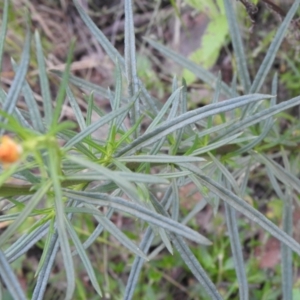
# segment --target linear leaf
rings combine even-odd
[[[270,69],[272,66],[278,50],[285,36],[285,33],[289,26],[297,10],[300,3],[300,0],[295,0],[293,4],[287,14],[276,33],[275,37],[273,38],[271,43],[262,63],[260,65],[258,72],[257,72],[249,92],[258,92],[263,84],[267,75],[269,74]]]
[[[283,102],[275,105],[267,109],[264,109],[257,113],[247,117],[244,119],[240,121],[235,122],[231,127],[221,132],[217,138],[213,139],[214,140],[218,139],[221,137],[223,137],[228,134],[233,134],[236,132],[244,129],[262,121],[263,120],[267,119],[272,116],[276,115],[278,113],[295,106],[300,104],[300,96],[299,96]]]
[[[206,238],[198,233],[187,227],[175,221],[170,218],[165,217],[135,203],[130,202],[123,199],[119,197],[112,197],[108,195],[100,193],[82,192],[65,191],[66,196],[75,200],[91,204],[96,204],[111,207],[133,215],[143,220],[163,228],[169,231],[177,233],[187,238],[199,243],[209,245],[210,241]],[[95,211],[86,209],[82,209],[82,211],[91,214],[95,214]],[[72,212],[72,208],[67,208],[67,212],[68,211]]]
[[[146,38],[144,39],[153,47],[159,51],[167,57],[168,57],[185,68],[189,70],[196,75],[196,76],[209,85],[214,88],[216,87],[217,79],[218,78],[205,69],[191,61],[162,45],[150,39]],[[232,93],[231,89],[226,83],[222,82],[221,83],[222,91],[226,96],[231,97]]]
[[[114,111],[113,111],[105,116],[104,117],[88,126],[83,130],[68,141],[65,146],[66,148],[70,148],[76,144],[80,142],[86,137],[102,126],[108,123],[115,118],[120,115],[125,113],[125,112],[129,110],[133,103],[129,103],[123,107]]]
[[[1,248],[11,236],[12,235],[16,233],[17,229],[26,219],[37,205],[42,199],[49,189],[51,185],[51,183],[49,182],[43,186],[38,190],[36,192],[32,197],[30,201],[28,202],[18,217],[13,223],[9,225],[7,229],[1,234],[0,238],[0,242]]]
[[[138,256],[136,256],[133,264],[131,268],[129,277],[127,283],[123,299],[126,300],[131,300],[138,280],[138,277],[142,268],[143,264],[145,261],[144,259]],[[144,253],[148,253],[149,250],[151,245],[154,238],[154,234],[151,228],[152,227],[148,227],[141,242],[139,247]]]
[[[82,244],[85,250],[86,249],[100,236],[100,235],[103,231],[105,229],[101,223],[99,223],[95,229],[89,236],[86,241]],[[108,219],[110,219],[114,211],[114,210],[110,208],[107,212],[105,216]],[[75,255],[77,254],[77,250],[75,249],[72,254]]]
[[[132,0],[128,0],[124,2],[125,20],[125,31],[124,35],[125,35],[124,41],[125,47],[125,68],[128,82],[129,96],[132,97],[137,93],[138,93],[139,87],[137,73],[136,65],[135,42],[134,23],[133,19],[132,6]],[[131,111],[131,116],[130,120],[132,125],[136,123],[136,121],[139,117],[140,113],[140,105],[139,100],[136,101],[132,110]],[[136,136],[138,131],[135,131]]]
[[[167,112],[169,108],[173,103],[175,99],[179,94],[182,89],[182,87],[180,87],[174,91],[170,96],[164,105],[151,123],[145,132],[146,133],[150,131],[156,127],[163,118],[163,117]]]
[[[49,221],[29,233],[27,233],[22,236],[10,246],[10,247],[6,249],[4,253],[10,263],[14,261],[25,253],[34,245],[45,236],[48,230],[49,225]]]
[[[1,27],[0,36],[0,73],[2,69],[3,52],[5,43],[6,32],[7,32],[8,14],[9,2],[8,0],[4,0],[3,7]]]
[[[224,0],[224,5],[228,23],[233,47],[236,60],[237,67],[239,76],[245,93],[249,92],[250,86],[250,78],[247,66],[247,61],[244,49],[241,35],[239,29],[238,24],[231,0]]]
[[[51,124],[52,128],[57,126],[62,109],[65,98],[66,90],[68,83],[68,79],[70,72],[70,68],[74,49],[75,45],[74,39],[71,43],[70,49],[69,49],[67,57],[66,66],[63,75],[62,80],[59,87],[55,101],[55,106],[52,117]]]
[[[286,185],[291,187],[298,191],[300,194],[300,181],[299,179],[276,162],[268,157],[268,156],[254,152],[252,152],[257,158],[259,161],[263,162],[266,166],[270,168],[275,176]]]
[[[79,164],[83,166],[99,172],[99,174],[105,175],[107,180],[109,180],[115,182],[122,190],[124,192],[128,195],[134,200],[138,202],[139,202],[139,197],[137,193],[136,189],[133,184],[128,181],[127,179],[117,175],[116,172],[112,171],[111,170],[96,163],[77,157],[69,156],[68,159],[74,163]]]
[[[96,39],[100,44],[111,59],[114,63],[116,59],[120,62],[120,63],[123,70],[125,65],[123,57],[120,54],[109,41],[102,32],[91,19],[81,6],[78,0],[73,0],[73,2],[76,8],[79,13],[81,18],[85,23],[88,28]]]
[[[37,300],[44,299],[44,295],[48,282],[53,264],[59,248],[59,244],[57,230],[52,237],[52,239],[49,246],[47,254],[45,258],[45,262],[42,267],[38,275],[37,282],[33,292],[32,299],[33,300]]]
[[[134,156],[124,156],[120,157],[116,160],[126,162],[139,162],[158,163],[169,163],[190,162],[201,162],[205,161],[205,159],[200,157],[180,156],[162,155],[138,155]]]
[[[253,207],[230,191],[203,174],[198,168],[192,165],[188,164],[182,164],[182,167],[191,171],[195,173],[202,184],[208,188],[212,192],[217,195],[225,201],[231,206],[259,225],[280,241],[286,245],[299,255],[300,255],[300,244],[298,243],[291,237],[283,231],[277,226],[269,220],[261,213],[255,209]]]
[[[204,288],[206,292],[210,295],[212,299],[216,299],[221,300],[222,298],[218,291],[216,287],[212,282],[209,277],[203,269],[199,262],[184,241],[182,237],[176,234],[170,233],[169,235],[176,248],[184,262],[185,262],[193,274],[200,283]],[[152,198],[153,204],[158,212],[167,217],[168,214],[161,203],[156,200]]]
[[[200,108],[185,113],[171,120],[165,121],[150,132],[143,135],[139,137],[129,145],[124,147],[117,155],[120,156],[126,153],[134,151],[139,149],[144,146],[148,145],[160,140],[161,138],[174,131],[196,122],[206,117],[214,115],[223,112],[228,111],[255,101],[259,101],[265,99],[270,98],[273,96],[258,94],[254,94],[252,95],[242,96],[230,99],[222,102],[210,104]]]
[[[69,233],[73,241],[75,247],[81,259],[86,270],[90,280],[95,290],[98,294],[101,298],[102,297],[102,293],[96,277],[90,260],[87,255],[80,240],[75,231],[70,223],[70,222],[66,217],[66,226]]]
[[[233,256],[237,279],[239,284],[239,298],[245,300],[249,299],[249,290],[244,263],[243,254],[239,237],[238,226],[236,218],[236,214],[235,209],[230,206],[225,202],[225,206],[226,222],[227,226],[230,240],[231,249]]]
[[[14,300],[25,300],[27,299],[22,289],[18,280],[10,266],[5,257],[2,251],[0,249],[0,274],[2,279],[10,293]]]
[[[66,294],[65,299],[68,300],[73,299],[73,295],[75,288],[75,273],[71,251],[68,237],[66,227],[66,217],[64,211],[64,206],[60,181],[58,177],[59,175],[60,165],[59,154],[56,148],[50,146],[48,150],[49,156],[49,172],[52,180],[54,193],[55,217],[57,233],[58,233],[58,239],[62,255],[63,261],[64,266],[66,271],[67,283]]]
[[[2,108],[3,111],[10,115],[12,114],[16,106],[17,101],[23,85],[28,67],[30,58],[30,42],[31,36],[29,28],[27,31],[20,64],[17,72],[11,85],[8,93]],[[2,122],[6,119],[2,117],[0,117],[0,122]],[[0,135],[2,135],[4,130],[3,127],[0,131]]]
[[[97,221],[113,236],[122,244],[129,250],[133,253],[147,260],[147,258],[145,254],[141,251],[139,247],[132,242],[121,230],[116,227],[116,225],[103,215],[100,217],[98,213],[97,215],[94,216]],[[85,206],[88,208],[93,209],[93,206],[87,205]]]
[[[45,65],[45,61],[39,33],[36,29],[35,33],[36,53],[37,57],[39,74],[40,84],[42,95],[45,118],[46,126],[50,126],[52,119],[53,112],[51,95],[49,83]]]
[[[69,102],[72,108],[77,121],[81,131],[85,129],[86,127],[85,121],[81,110],[71,90],[69,86],[67,86],[66,90],[68,98],[69,98]]]

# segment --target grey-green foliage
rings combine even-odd
[[[67,280],[66,299],[73,299],[76,276],[73,255],[79,256],[97,294],[101,296],[101,285],[96,276],[87,249],[105,229],[135,256],[125,290],[124,299],[132,299],[142,268],[155,235],[161,238],[161,248],[165,247],[172,253],[174,248],[211,299],[223,299],[218,288],[192,252],[185,238],[206,246],[211,245],[211,241],[185,224],[209,203],[216,212],[219,206],[219,199],[225,202],[225,215],[240,294],[240,299],[249,299],[249,291],[238,229],[238,218],[245,216],[281,241],[283,260],[282,292],[284,299],[290,299],[292,292],[292,250],[300,256],[300,245],[292,237],[292,208],[295,191],[299,192],[300,181],[292,171],[285,150],[280,151],[284,160],[284,166],[279,165],[273,158],[255,150],[265,139],[280,135],[274,116],[286,109],[300,104],[300,96],[278,104],[275,99],[277,80],[275,75],[270,95],[258,93],[265,81],[287,28],[299,5],[300,0],[296,0],[278,30],[252,83],[248,71],[245,52],[231,0],[224,0],[237,65],[238,77],[244,90],[244,95],[237,95],[235,82],[230,86],[211,73],[155,41],[145,40],[164,55],[192,72],[216,91],[212,104],[187,112],[187,89],[184,81],[179,88],[175,77],[173,82],[172,93],[167,102],[163,105],[150,95],[141,81],[137,76],[132,1],[125,1],[125,58],[118,52],[91,19],[77,0],[73,0],[77,11],[87,27],[115,64],[117,72],[115,92],[70,75],[68,69],[64,74],[53,72],[63,79],[58,93],[56,107],[53,107],[39,34],[35,32],[35,40],[45,117],[41,116],[25,77],[29,61],[30,35],[28,31],[21,60],[16,68],[16,75],[8,94],[1,90],[2,109],[6,114],[1,115],[0,132],[14,129],[17,125],[7,114],[14,114],[21,124],[29,124],[30,133],[15,129],[24,139],[28,136],[57,136],[65,142],[59,150],[51,145],[41,150],[42,156],[29,157],[24,167],[18,165],[0,175],[0,188],[1,198],[6,193],[4,181],[12,175],[27,182],[31,186],[26,195],[15,194],[14,201],[5,209],[20,208],[19,212],[9,213],[1,219],[14,221],[0,236],[0,245],[6,248],[0,255],[0,274],[14,299],[26,299],[9,265],[40,240],[45,241],[32,299],[43,299],[57,252],[61,251]],[[250,175],[253,161],[259,163],[269,178],[274,191],[284,201],[283,230],[268,219],[265,215],[243,200]],[[139,247],[109,220],[115,211],[131,215],[145,222],[144,236]],[[181,216],[179,189],[192,182],[205,197],[187,216]],[[13,242],[10,240],[29,216],[36,214],[35,207],[50,204],[55,215],[44,216]],[[94,218],[99,224],[85,241],[81,240],[73,226],[78,215]],[[69,100],[80,129],[79,133],[69,125],[57,124],[65,95]],[[90,92],[88,115],[83,116],[72,89],[73,85]],[[108,97],[113,111],[105,115],[93,104],[93,93]],[[7,22],[8,2],[5,0],[0,41],[0,55],[2,59]],[[92,139],[91,134],[104,125],[109,127],[107,140]],[[29,112],[20,111],[15,107],[20,94],[25,97]],[[222,157],[217,151],[227,145],[233,145],[236,149]],[[143,134],[140,124],[146,116],[151,123]],[[97,121],[90,123],[92,109],[102,117]],[[240,167],[236,170],[229,168],[226,162],[227,157]],[[213,118],[221,114],[223,124],[216,125]],[[255,123],[260,131],[258,136],[254,135],[252,127]],[[159,168],[159,174],[153,175],[149,174],[152,167]],[[37,175],[31,169],[41,165],[41,174]],[[126,79],[128,94],[123,91],[123,75]],[[129,113],[131,117],[130,128],[124,120]],[[228,99],[219,103],[219,94],[225,95]],[[159,202],[157,186],[163,197]],[[205,140],[205,146],[200,147],[199,140]],[[98,208],[108,208],[105,215]],[[117,141],[116,132],[121,136]]]

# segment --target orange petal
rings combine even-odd
[[[22,150],[21,146],[8,136],[7,137],[6,135],[1,138],[0,151],[0,162],[5,164],[9,163],[13,163],[17,161],[19,159],[22,152]]]

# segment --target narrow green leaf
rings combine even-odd
[[[69,220],[66,217],[65,222],[66,226],[69,233],[71,237],[78,253],[81,259],[86,270],[90,280],[95,290],[100,297],[102,297],[102,293],[95,274],[90,260],[86,253],[80,240],[72,226]]]
[[[138,256],[136,256],[134,260],[134,262],[131,268],[129,277],[127,283],[123,299],[126,300],[131,300],[133,296],[134,290],[137,284],[138,278],[144,262],[145,260]],[[148,253],[149,250],[151,245],[154,238],[154,234],[151,229],[152,228],[148,227],[141,242],[139,247],[144,253]]]
[[[241,193],[238,184],[233,176],[230,172],[215,156],[210,153],[208,153],[210,157],[214,163],[221,172],[228,182],[233,187],[234,191],[237,195],[241,195]]]
[[[127,283],[124,296],[124,300],[131,300],[133,296],[134,290],[137,284],[138,278],[145,260],[144,260],[138,256],[136,256],[134,260],[133,264],[131,268],[129,277]],[[148,227],[140,244],[140,248],[143,252],[147,254],[149,250],[153,240],[155,236],[151,228],[152,227]],[[161,205],[163,206],[167,206],[168,198],[170,198],[172,190],[170,187],[165,193],[164,197],[161,201]],[[164,208],[168,209],[168,206]]]
[[[186,244],[181,236],[176,234],[170,233],[169,235],[176,248],[184,262],[185,262],[193,274],[200,283],[204,288],[206,292],[210,295],[212,299],[218,299],[218,300],[222,299],[215,285],[211,281],[209,277],[203,269],[199,262]],[[158,212],[167,217],[168,214],[161,203],[152,198],[153,204]]]
[[[49,147],[48,151],[49,155],[49,170],[53,185],[54,195],[54,199],[56,219],[56,227],[58,234],[58,239],[62,255],[64,267],[65,267],[67,280],[68,284],[67,285],[65,300],[69,300],[73,299],[73,295],[75,288],[75,273],[71,251],[68,237],[65,225],[66,225],[66,217],[64,211],[64,207],[63,198],[60,181],[59,182],[60,170],[60,158],[56,147]]]
[[[86,127],[85,121],[81,110],[69,86],[67,86],[66,89],[67,95],[69,99],[69,102],[72,108],[77,121],[79,126],[82,132]]]
[[[248,284],[245,267],[243,256],[243,253],[239,237],[238,225],[237,223],[235,210],[226,203],[225,202],[225,206],[226,222],[227,226],[229,235],[232,254],[233,256],[237,279],[239,284],[239,298],[245,300],[249,300],[249,291]]]
[[[26,74],[29,63],[30,57],[30,42],[31,36],[30,31],[28,28],[27,32],[23,50],[21,58],[21,61],[17,72],[11,85],[8,93],[4,103],[3,102],[2,111],[3,111],[7,113],[7,115],[11,115],[15,109],[19,94],[20,94]],[[5,119],[2,115],[0,118],[0,122],[5,122]],[[5,128],[1,128],[0,133],[0,135],[3,135],[4,129]]]
[[[283,300],[287,300],[292,299],[293,281],[293,261],[292,252],[290,248],[285,244],[281,243],[281,259],[282,271],[281,278],[282,286]],[[288,235],[292,236],[293,232],[293,196],[290,188],[287,187],[284,200],[283,198],[284,203],[282,217],[283,229]]]
[[[124,147],[117,155],[120,156],[130,152],[130,153],[143,147],[144,146],[148,145],[160,140],[161,138],[174,131],[196,122],[206,117],[214,115],[223,112],[228,111],[255,101],[259,101],[265,99],[270,98],[273,96],[258,94],[252,94],[254,95],[249,95],[237,97],[232,99],[213,104],[210,104],[205,106],[183,114],[169,121],[165,121],[150,132],[143,135],[139,137],[129,145]]]
[[[2,251],[0,249],[0,275],[7,288],[14,300],[26,300],[27,298],[24,293],[18,279],[11,268],[4,255]]]
[[[180,87],[174,91],[170,96],[164,105],[151,123],[148,127],[145,133],[149,132],[155,128],[162,120],[164,116],[167,112],[170,106],[173,105],[174,101],[179,94],[182,89],[182,87]]]
[[[180,55],[164,46],[154,41],[147,38],[144,39],[153,47],[159,51],[167,57],[171,59],[182,66],[183,67],[189,70],[193,73],[199,78],[210,86],[214,88],[216,87],[217,79],[214,75],[205,69],[198,65],[190,61],[181,55]],[[231,88],[225,83],[223,82],[221,83],[222,91],[226,96],[231,97],[232,93]]]
[[[98,238],[105,228],[103,227],[101,223],[99,223],[95,229],[89,236],[86,241],[82,244],[84,249],[86,249],[94,243],[94,241]],[[110,208],[110,209],[107,210],[107,212],[105,216],[108,219],[110,219],[114,211],[114,210]],[[77,250],[75,249],[72,254],[75,255],[77,254]]]
[[[203,236],[189,228],[171,219],[156,213],[135,203],[130,202],[123,199],[119,197],[112,197],[105,194],[98,193],[65,191],[65,195],[70,198],[78,201],[93,204],[107,206],[126,212],[135,216],[143,220],[183,236],[196,242],[207,245],[212,244],[209,240]],[[97,214],[94,210],[80,208],[82,213]],[[73,208],[66,208],[66,211],[71,212],[75,212]],[[77,208],[76,212],[79,212]]]
[[[38,31],[35,31],[35,32],[36,53],[37,57],[39,74],[40,84],[42,95],[44,112],[45,116],[45,121],[47,126],[51,126],[50,125],[52,121],[53,112],[51,95],[50,90],[48,78],[45,65],[45,60],[41,43],[40,36]]]
[[[44,295],[48,282],[51,272],[52,267],[55,260],[55,258],[59,248],[58,236],[57,231],[56,231],[52,238],[46,258],[45,257],[45,262],[38,276],[36,285],[33,292],[32,299],[33,300],[37,300],[44,299]]]
[[[250,78],[247,66],[247,61],[239,28],[234,9],[231,0],[224,0],[224,5],[228,23],[230,32],[231,39],[234,51],[239,76],[245,93],[249,92],[250,86]]]
[[[22,128],[27,128],[31,129],[32,127],[28,122],[24,116],[24,112],[23,115],[20,110],[16,107],[14,109],[13,116],[15,119],[19,124],[19,126],[24,127]],[[5,102],[7,95],[4,91],[4,90],[0,88],[0,103],[2,104]],[[14,65],[14,62],[12,58],[11,60],[13,65]],[[14,71],[16,72],[15,68]]]
[[[275,36],[272,41],[262,63],[261,63],[258,71],[256,74],[250,89],[250,93],[254,93],[259,91],[265,80],[265,79],[269,73],[270,69],[272,66],[278,50],[285,36],[286,31],[288,28],[300,4],[300,0],[295,0],[293,4],[289,10],[285,18],[277,31]]]
[[[137,74],[136,64],[135,45],[135,40],[134,25],[132,9],[132,0],[128,0],[124,2],[125,20],[125,32],[124,36],[125,36],[124,40],[125,44],[125,68],[128,82],[129,92],[129,96],[132,97],[138,93],[139,88]],[[140,104],[138,99],[135,104],[131,114],[131,124],[135,124],[136,121],[140,114]]]
[[[114,173],[118,176],[122,177],[130,182],[144,183],[155,184],[167,184],[170,182],[162,177],[172,176],[171,175],[170,173],[165,174],[161,173],[162,174],[153,175],[138,173],[128,172],[114,171]],[[105,174],[101,173],[102,174],[95,172],[83,172],[85,173],[81,173],[68,176],[64,177],[64,182],[70,182],[74,181],[74,183],[93,181],[107,180],[107,178]],[[180,172],[182,177],[183,173]]]
[[[217,183],[210,178],[202,174],[202,172],[196,167],[190,164],[182,164],[182,167],[191,171],[195,173],[202,184],[208,188],[211,192],[217,195],[221,198],[236,210],[240,212],[263,228],[280,241],[286,245],[299,255],[300,255],[300,244],[298,243],[291,237],[283,231],[277,226],[269,220],[261,213],[255,209],[246,202],[218,183]]]
[[[6,249],[4,253],[7,258],[8,261],[11,262],[15,261],[18,258],[24,254],[34,245],[45,236],[48,230],[49,226],[49,221],[41,226],[30,232],[25,234],[16,240],[10,247]]]
[[[123,107],[114,111],[113,111],[105,116],[99,120],[93,123],[87,127],[68,141],[64,147],[69,149],[70,148],[80,142],[86,137],[102,126],[108,123],[115,118],[120,115],[123,114],[128,111],[133,104],[134,103],[129,103]]]
[[[116,225],[103,215],[100,217],[98,213],[97,215],[94,216],[97,221],[113,236],[122,244],[129,250],[133,253],[147,260],[147,258],[143,251],[139,249],[139,247],[130,240],[121,230],[116,227]],[[98,210],[99,209],[90,205],[86,205],[87,208]]]
[[[220,139],[220,140],[214,143],[209,144],[199,149],[194,150],[190,155],[194,156],[209,152],[210,151],[217,149],[225,145],[231,144],[232,143],[236,143],[237,138],[243,133],[238,133],[231,136],[223,138],[225,139]]]
[[[138,194],[134,185],[127,180],[127,179],[117,175],[117,173],[107,168],[102,166],[99,164],[77,157],[73,156],[69,156],[68,159],[74,163],[79,164],[85,167],[96,171],[100,174],[105,175],[106,179],[115,182],[122,190],[125,193],[133,200],[137,202],[141,202],[140,201]]]
[[[6,33],[7,31],[8,15],[9,2],[8,0],[4,0],[3,6],[3,10],[2,14],[3,14],[2,18],[0,36],[0,74],[2,69],[3,52],[5,43]]]
[[[49,189],[51,185],[51,183],[49,182],[45,184],[38,190],[36,192],[32,197],[30,201],[27,203],[25,207],[19,215],[17,219],[11,224],[8,227],[1,235],[0,238],[0,246],[3,247],[3,246],[11,236],[17,232],[17,228],[23,223],[33,210],[42,199]]]
[[[84,22],[93,35],[100,44],[111,59],[114,62],[116,58],[120,63],[122,68],[124,69],[125,65],[123,57],[120,54],[109,41],[102,32],[91,19],[81,6],[78,0],[73,0],[73,2],[76,8],[79,13],[81,18]]]
[[[185,80],[183,78],[182,83],[182,88],[180,92],[179,99],[179,105],[180,103],[179,110],[179,114],[177,115],[181,115],[187,112],[187,88]],[[176,155],[177,152],[182,143],[182,139],[183,137],[184,131],[189,131],[187,130],[191,128],[180,128],[176,133],[175,139],[175,143],[173,146],[170,154]]]
[[[270,168],[275,176],[286,185],[293,188],[300,193],[300,181],[299,179],[276,162],[268,157],[268,156],[254,152],[252,152],[258,160],[265,164]]]
[[[118,161],[125,162],[138,162],[159,163],[174,163],[174,164],[182,162],[201,162],[205,161],[205,159],[200,157],[182,156],[161,155],[137,155],[133,156],[124,156],[117,158]]]
[[[174,245],[179,253],[181,257],[193,274],[205,290],[210,297],[215,300],[221,300],[223,299],[221,295],[219,293],[216,287],[212,282],[209,275],[208,276],[193,253],[187,245],[182,237],[176,235],[176,236],[173,240]]]
[[[72,60],[74,48],[75,46],[75,42],[74,39],[71,43],[70,50],[69,48],[67,59],[65,70],[63,74],[62,80],[55,100],[55,108],[53,114],[51,127],[55,127],[58,123],[59,118],[61,114],[62,109],[65,98],[66,91],[68,83],[68,79],[70,72],[70,68]]]
[[[240,121],[235,122],[231,127],[221,132],[218,137],[212,140],[213,141],[228,134],[233,134],[238,131],[240,131],[250,126],[260,122],[263,120],[267,119],[272,116],[276,115],[278,113],[295,106],[300,104],[300,96],[299,96],[283,102],[282,102],[267,109],[262,110],[259,112],[255,114],[251,115]]]

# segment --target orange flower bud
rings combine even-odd
[[[12,139],[8,136],[7,137],[6,135],[1,138],[0,151],[0,162],[4,164],[8,164],[16,162],[19,159],[22,152],[22,147],[18,144]]]

